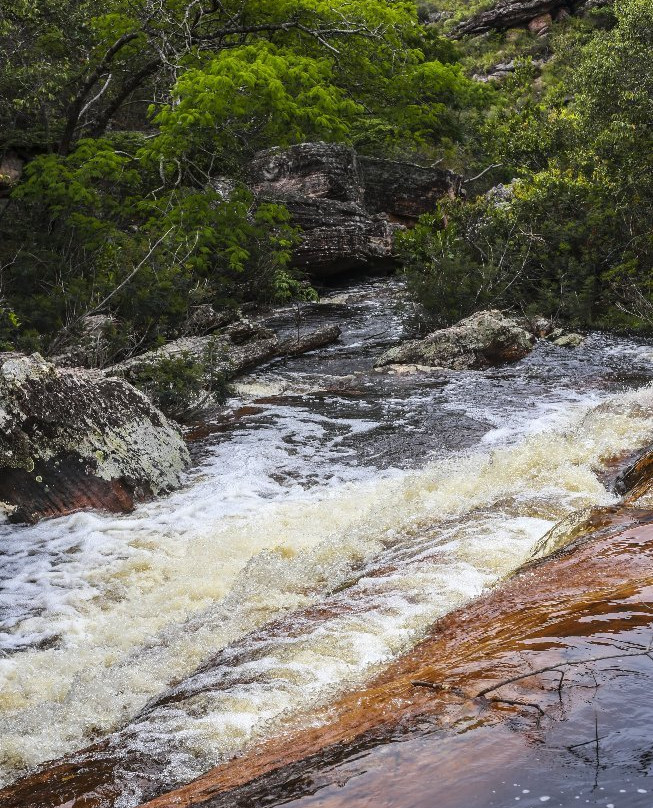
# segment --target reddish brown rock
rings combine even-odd
[[[528,28],[530,32],[538,36],[544,36],[549,32],[553,21],[550,13],[546,13],[538,16],[531,20],[528,24]]]
[[[14,521],[35,521],[42,517],[59,515],[86,508],[129,511],[136,501],[178,487],[189,455],[179,433],[145,396],[123,380],[105,377],[93,371],[58,369],[35,354],[30,357],[10,355],[0,361],[0,500]]]

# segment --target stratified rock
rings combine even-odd
[[[171,490],[180,484],[182,472],[189,460],[188,452],[179,433],[144,395],[122,380],[105,378],[97,372],[56,368],[37,354],[30,356],[10,356],[0,363],[0,499],[15,521],[35,521],[40,517],[64,514],[85,508],[97,508],[115,511],[130,511],[137,500]]]
[[[239,320],[214,335],[194,336],[181,337],[168,343],[160,348],[146,352],[105,369],[105,375],[135,379],[142,370],[160,364],[162,360],[185,358],[208,365],[206,370],[229,379],[276,356],[279,341],[274,332],[251,323],[247,320]]]
[[[272,331],[245,320],[241,320],[224,329],[219,334],[195,337],[182,337],[154,350],[132,358],[106,369],[104,374],[125,378],[136,383],[142,374],[158,366],[165,360],[183,358],[199,363],[203,366],[208,389],[198,395],[198,401],[191,404],[188,413],[175,413],[175,417],[196,415],[203,409],[210,409],[214,403],[208,391],[212,379],[230,380],[274,358],[297,355],[308,352],[335,342],[341,334],[339,326],[329,326],[282,340]]]
[[[359,157],[364,187],[364,205],[367,210],[374,213],[386,213],[403,223],[409,224],[425,213],[434,211],[439,200],[447,196],[453,197],[460,194],[462,187],[462,177],[449,170],[432,167],[423,167],[413,163],[395,161],[366,157]]]
[[[280,201],[287,207],[293,224],[302,230],[302,238],[292,257],[292,263],[315,276],[324,277],[362,267],[384,268],[394,263],[394,234],[402,225],[414,223],[421,214],[435,209],[439,198],[460,193],[463,178],[449,171],[412,164],[358,157],[350,147],[337,144],[303,143],[285,149],[275,148],[256,154],[250,168],[250,185],[260,198]]]
[[[303,231],[301,241],[294,251],[291,260],[293,266],[302,268],[314,276],[323,278],[352,270],[371,266],[375,268],[391,267],[394,262],[393,243],[397,225],[390,223],[385,215],[370,215],[358,204],[351,202],[341,202],[328,199],[290,198],[283,201],[290,213],[292,223]]]
[[[362,176],[358,158],[353,149],[345,145],[316,142],[298,144],[288,148],[273,148],[255,154],[250,167],[251,187],[255,192],[266,197],[293,197],[324,198],[346,202],[363,202]]]
[[[436,331],[424,339],[409,341],[387,351],[375,363],[376,367],[399,364],[404,364],[445,368],[457,370],[483,369],[491,366],[520,360],[531,352],[536,338],[518,323],[495,310],[479,312],[461,321],[456,326]]]
[[[545,29],[545,17],[549,17],[546,25],[551,26],[551,15],[558,15],[559,11],[563,10],[568,13],[585,5],[581,2],[565,0],[498,0],[492,8],[478,13],[454,27],[450,33],[452,37],[456,38],[468,35],[476,35],[495,30],[504,30],[518,26],[530,26],[531,22],[539,19],[535,33],[541,35]],[[598,5],[606,5],[613,0],[598,0]]]

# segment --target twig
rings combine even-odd
[[[463,180],[463,184],[470,183],[481,178],[485,174],[491,170],[495,168],[502,167],[503,164],[499,163],[494,163],[496,164],[492,164],[475,176],[471,178]]]
[[[547,672],[554,672],[561,673],[560,668],[567,666],[586,665],[612,659],[646,656],[652,659],[650,646],[644,650],[633,652],[626,652],[577,660],[563,661],[554,665],[546,666],[507,679],[494,685],[486,687],[477,694],[477,698],[484,696],[496,690],[509,684]]]

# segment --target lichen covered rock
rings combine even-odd
[[[479,312],[461,321],[453,327],[437,330],[423,339],[407,341],[385,352],[376,363],[376,367],[403,364],[463,370],[477,370],[504,363],[517,361],[529,354],[535,343],[534,335],[517,322],[507,317],[501,311],[492,310]]]
[[[150,402],[146,397],[123,380],[104,377],[97,372],[57,368],[37,354],[30,356],[6,355],[0,359],[0,500],[15,521],[35,521],[40,517],[58,515],[85,508],[130,511],[135,501],[171,490],[180,484],[183,471],[189,460],[188,452],[179,432]]]

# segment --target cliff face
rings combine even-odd
[[[502,30],[514,27],[528,26],[533,33],[540,34],[546,33],[552,21],[566,17],[571,13],[581,11],[587,8],[609,5],[613,0],[499,0],[492,8],[476,14],[458,25],[451,32],[452,37],[457,38],[468,35],[477,35],[493,30]]]
[[[393,236],[397,228],[412,224],[422,214],[433,210],[441,197],[460,193],[462,178],[450,171],[422,167],[414,164],[358,156],[353,149],[343,145],[322,143],[304,143],[285,149],[277,148],[258,153],[250,166],[250,185],[261,198],[279,200],[289,209],[293,223],[303,230],[303,238],[293,257],[294,265],[306,268],[313,276],[324,277],[360,267],[382,267],[393,263]]]

